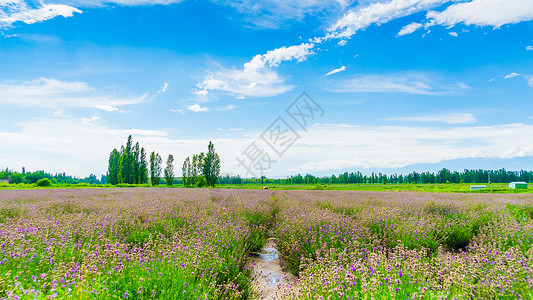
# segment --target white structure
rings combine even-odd
[[[488,187],[485,185],[471,185],[470,188],[470,190],[480,190],[485,189]]]
[[[9,180],[5,179],[0,179],[0,183],[4,183],[9,184],[10,183]]]
[[[528,188],[528,184],[525,182],[513,182],[509,183],[509,185],[510,190],[511,189],[516,189],[518,188],[523,189],[521,188],[526,189]]]

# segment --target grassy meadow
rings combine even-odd
[[[249,254],[262,248],[269,233],[275,238],[284,269],[298,277],[298,281],[277,293],[280,299],[533,299],[533,198],[530,194],[381,192],[374,191],[191,189],[141,188],[105,188],[101,189],[37,189],[0,191],[0,299],[48,299],[52,298],[99,299],[254,299],[259,298],[253,287],[254,276]]]

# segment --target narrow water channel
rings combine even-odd
[[[279,299],[279,291],[284,285],[294,283],[295,279],[293,275],[282,270],[280,263],[280,256],[276,248],[275,238],[268,238],[263,249],[252,258],[252,262],[254,263],[254,270],[256,279],[254,283],[260,299]]]

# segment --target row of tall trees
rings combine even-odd
[[[210,186],[214,187],[219,179],[220,171],[220,160],[219,156],[215,151],[214,144],[210,141],[208,145],[208,149],[207,153],[193,154],[192,159],[188,156],[185,160],[182,167],[182,178],[184,186],[196,186],[200,187],[205,186]]]
[[[166,164],[163,170],[163,161],[160,155],[154,151],[149,156],[149,167],[146,162],[146,156],[144,148],[140,147],[138,142],[133,147],[132,136],[130,135],[125,146],[122,146],[120,151],[115,149],[110,153],[107,177],[109,183],[114,185],[122,183],[133,184],[144,184],[148,183],[148,172],[150,176],[150,182],[152,186],[159,186],[163,174],[167,186],[172,186],[175,178],[174,169],[174,156],[170,153],[167,159]],[[193,155],[192,161],[188,156],[183,165],[183,182],[185,186],[214,186],[217,182],[220,172],[220,159],[214,148],[213,142],[209,142],[207,154],[202,153]]]
[[[146,154],[144,148],[140,147],[138,142],[133,145],[131,134],[127,140],[126,145],[121,146],[120,151],[114,148],[111,153],[109,159],[107,178],[108,183],[115,185],[120,183],[135,184],[144,184],[148,183],[148,169],[146,161]]]

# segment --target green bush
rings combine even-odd
[[[36,186],[41,187],[48,187],[52,186],[52,182],[47,178],[43,178],[39,179],[36,183]]]
[[[196,176],[195,180],[195,184],[196,186],[201,188],[206,186],[207,184],[206,178],[202,175],[197,175],[199,176]]]

